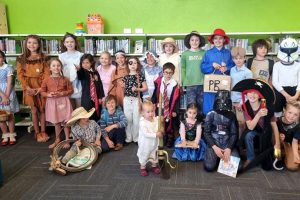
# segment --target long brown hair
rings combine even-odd
[[[30,38],[31,38],[35,39],[38,43],[37,55],[38,53],[41,57],[41,59],[44,59],[46,57],[44,53],[42,53],[42,43],[40,37],[37,35],[28,35],[25,39],[23,43],[22,50],[23,50],[23,54],[21,55],[20,56],[21,63],[25,63],[28,57],[30,57],[31,53],[30,51],[27,47],[27,43]]]
[[[63,53],[67,51],[67,49],[64,44],[65,40],[69,37],[73,38],[75,42],[75,50],[80,51],[80,46],[76,36],[73,34],[66,32],[66,33],[61,41],[61,53]]]
[[[126,69],[128,73],[130,72],[129,67],[129,61],[133,59],[137,62],[137,70],[136,70],[139,75],[141,73],[141,69],[142,67],[140,61],[137,57],[129,57],[127,60],[127,62]]]
[[[52,58],[49,62],[49,69],[50,67],[52,62],[55,61],[59,62],[61,66],[61,72],[60,72],[62,77],[64,77],[63,70],[63,65],[61,61],[57,58]],[[52,74],[51,70],[50,73]]]

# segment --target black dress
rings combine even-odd
[[[81,106],[85,108],[87,111],[93,108],[95,108],[95,104],[94,101],[92,101],[90,93],[90,83],[91,77],[93,78],[96,89],[96,91],[98,99],[102,99],[105,96],[101,79],[99,73],[96,71],[89,71],[82,68],[80,68],[77,72],[78,79],[81,81],[82,89]],[[99,117],[96,112],[89,118],[96,121],[96,122],[100,119],[101,109],[101,105],[99,105]]]

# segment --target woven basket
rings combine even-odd
[[[0,110],[0,122],[3,122],[8,121],[10,113],[4,110]]]

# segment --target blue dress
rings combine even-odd
[[[203,139],[200,139],[199,144],[200,148],[196,149],[191,148],[187,148],[175,147],[175,150],[172,156],[172,157],[177,159],[180,161],[199,161],[204,159],[206,144]],[[187,141],[191,141],[195,140],[196,136],[197,127],[199,124],[200,123],[191,124],[187,123],[185,119],[182,123],[184,124],[186,133],[186,139]],[[176,139],[175,144],[176,145],[181,143],[181,138],[180,136]]]
[[[212,74],[212,73],[216,74],[220,74],[222,73],[218,70],[213,71],[215,70],[212,64],[215,62],[221,65],[222,62],[226,63],[227,70],[224,74],[229,75],[230,70],[234,65],[234,63],[232,59],[230,51],[228,49],[222,48],[220,50],[215,47],[213,47],[213,48],[207,51],[206,52],[202,61],[200,68],[203,74]],[[213,107],[214,102],[216,93],[206,92],[204,92],[203,101],[203,112],[205,115],[214,108]]]
[[[13,71],[12,67],[11,67],[6,64],[2,65],[4,66],[0,66],[0,90],[4,93],[5,93],[7,86],[7,80],[9,76],[13,76]],[[19,111],[19,105],[15,91],[13,86],[10,95],[9,99],[11,104],[7,105],[0,104],[0,110],[4,110],[9,111],[13,113],[15,113]],[[0,101],[1,103],[2,99],[0,96]]]

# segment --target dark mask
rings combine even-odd
[[[213,108],[216,111],[232,111],[232,102],[230,96],[230,92],[226,90],[219,90],[216,95],[216,96]]]

